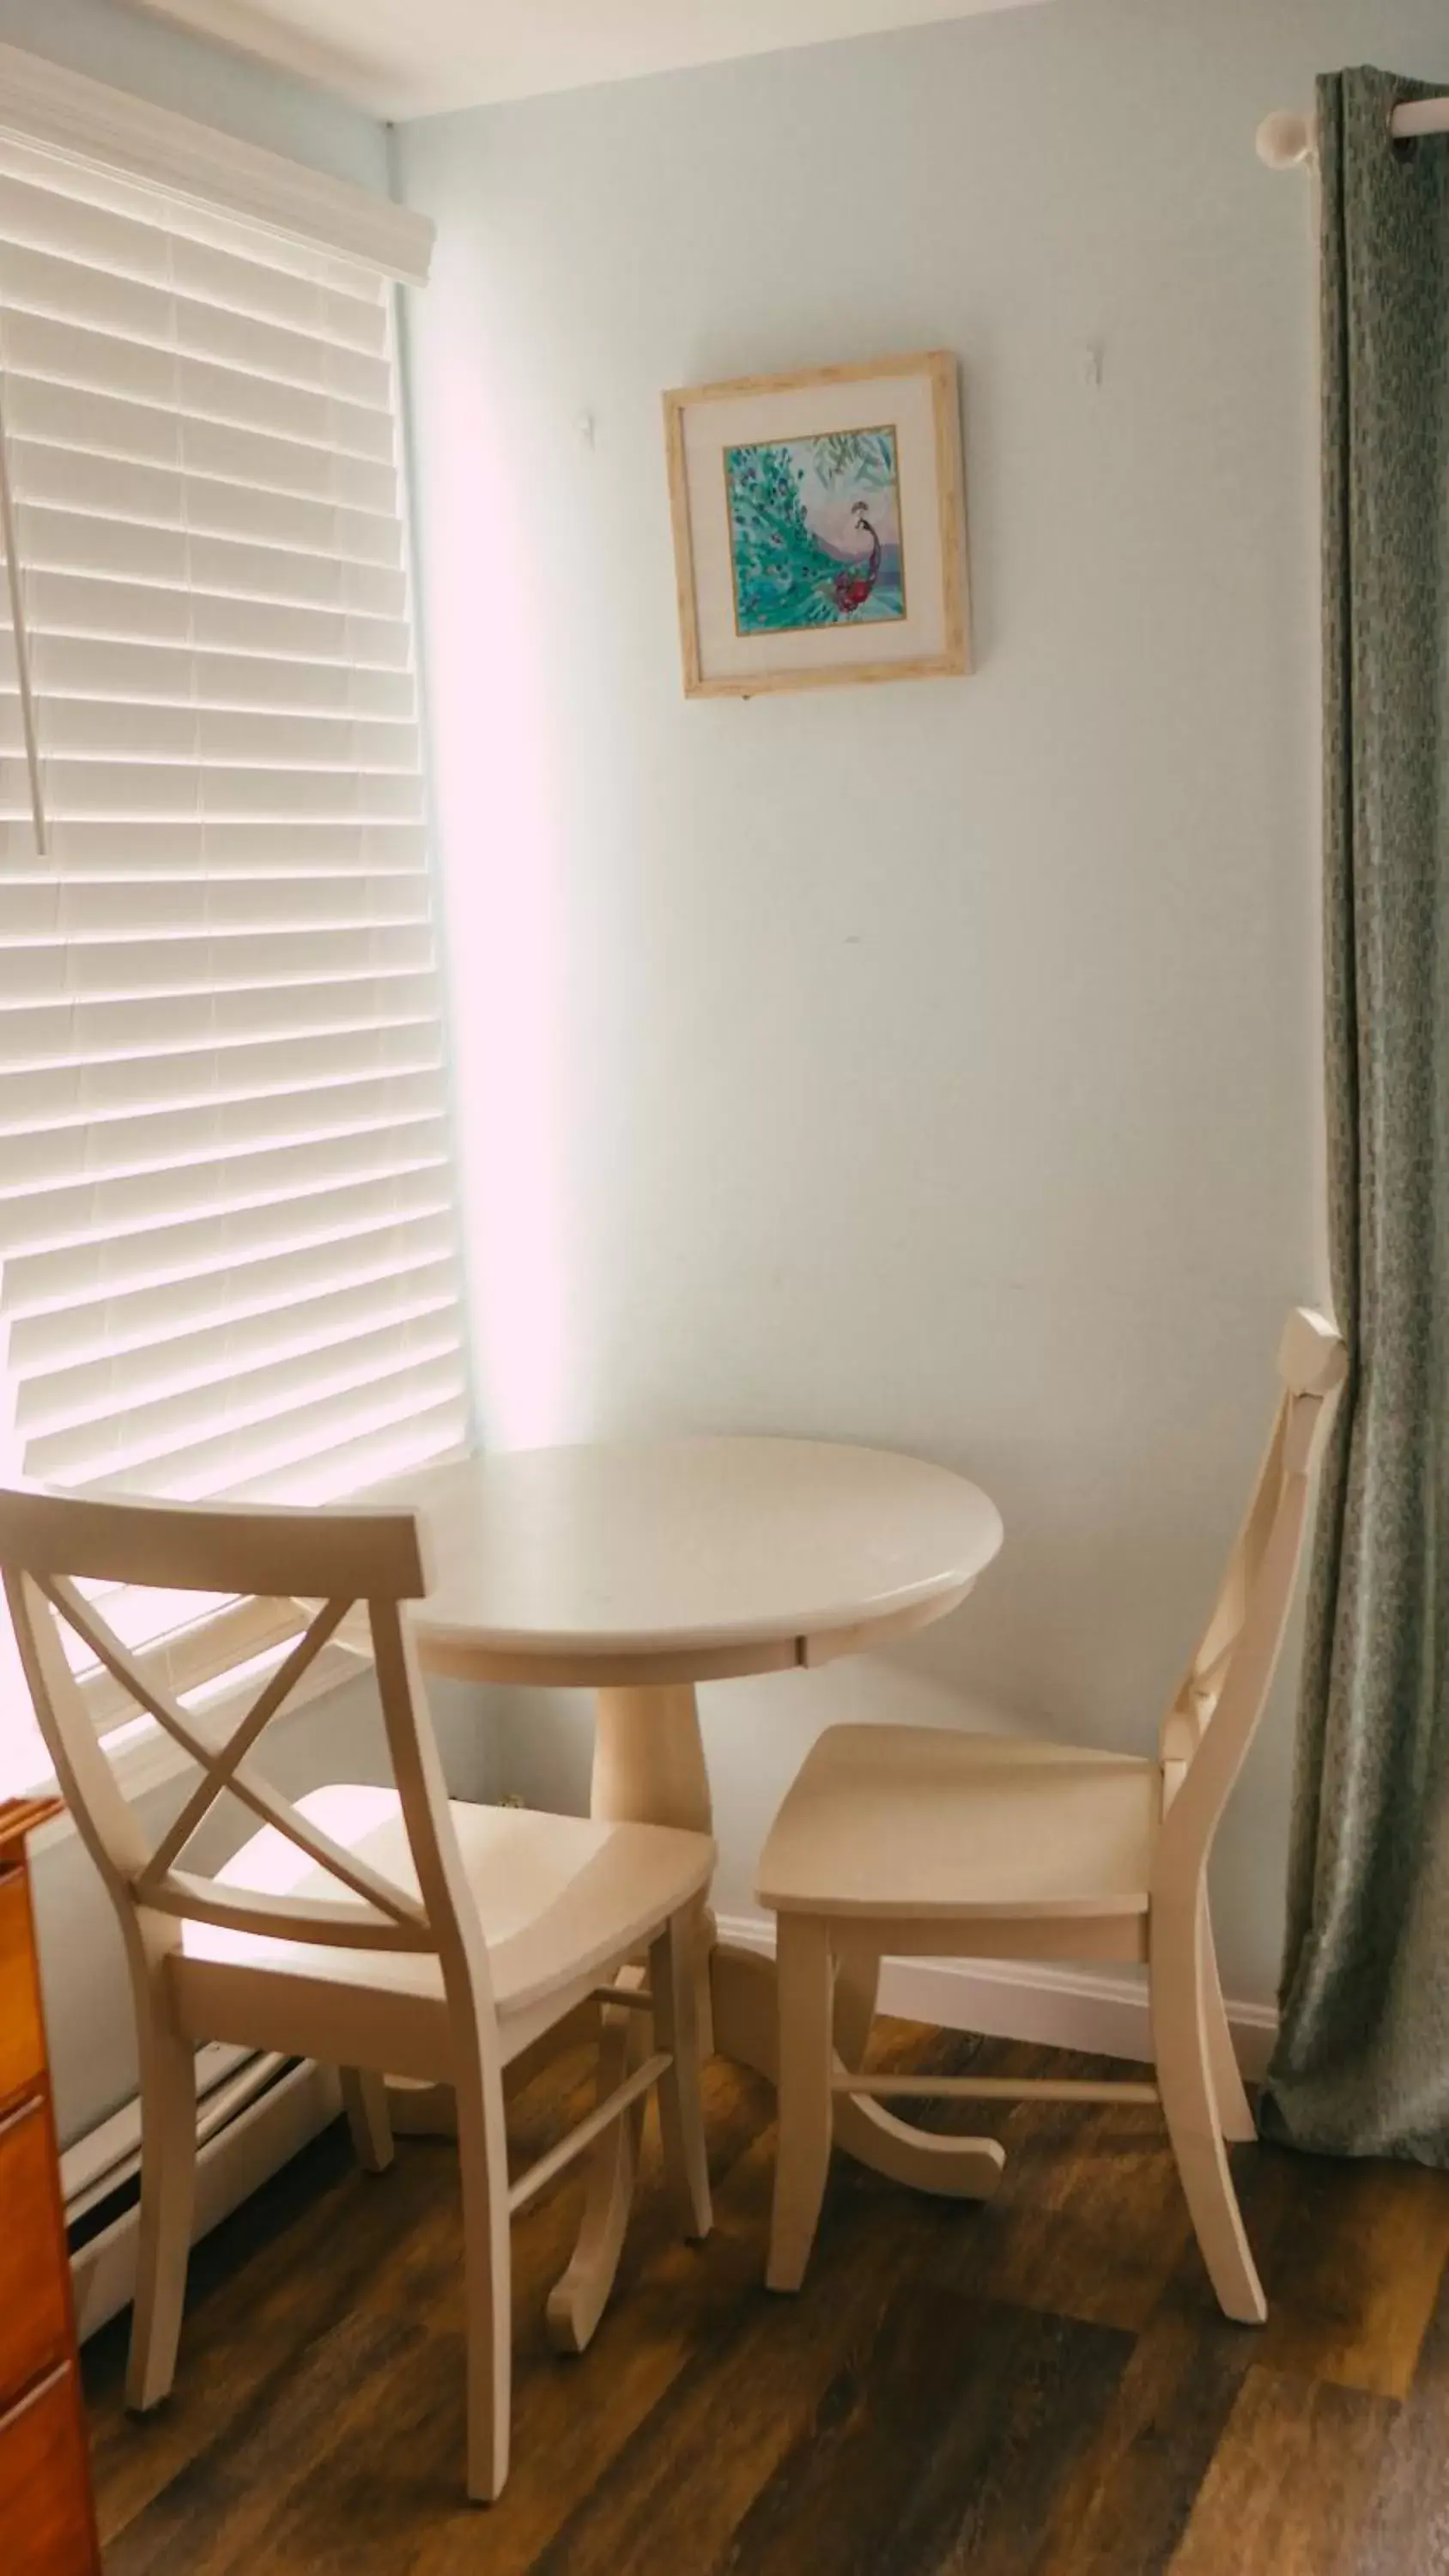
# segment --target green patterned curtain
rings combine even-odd
[[[1334,1296],[1354,1363],[1324,1475],[1308,1613],[1280,2036],[1265,2106],[1265,2131],[1306,2148],[1449,2163],[1449,1114],[1449,135],[1396,145],[1388,132],[1393,105],[1429,91],[1369,69],[1319,81],[1322,235],[1326,1045],[1330,1242]]]

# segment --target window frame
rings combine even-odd
[[[379,274],[388,302],[400,526],[421,755],[422,803],[435,936],[441,939],[443,912],[431,830],[425,681],[420,664],[402,317],[396,288],[426,283],[435,229],[430,219],[387,199],[5,43],[0,43],[0,133],[50,157],[161,191],[181,203]],[[274,1644],[285,1624],[284,1606],[255,1601],[230,1605],[194,1627],[187,1624],[147,1650],[145,1660],[175,1691],[203,1685],[186,1677],[203,1664],[215,1682],[228,1672],[244,1676],[268,1629]],[[133,1718],[121,1723],[129,1740],[111,1749],[112,1771],[127,1798],[141,1798],[191,1769],[189,1758],[158,1724]],[[288,1705],[298,1710],[343,1687],[368,1668],[364,1656],[333,1641],[302,1678]],[[224,1727],[233,1697],[242,1708],[254,1694],[255,1680],[242,1678],[207,1697],[206,1716]],[[215,1629],[224,1622],[253,1632],[246,1656],[215,1667]],[[467,1425],[471,1435],[472,1392],[467,1335],[466,1242],[459,1240],[458,1261]],[[6,1763],[0,1710],[0,1770],[6,1785],[31,1791],[55,1785],[48,1759],[32,1780]],[[76,1830],[64,1811],[37,1831],[32,1847],[42,1849]],[[447,979],[439,967],[439,1004],[448,1091]],[[97,1710],[108,1710],[114,1685],[96,1676]],[[199,1651],[175,1654],[182,1639]],[[12,1399],[7,1372],[2,1397]]]

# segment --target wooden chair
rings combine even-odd
[[[0,1493],[0,1565],[34,1706],[64,1792],[121,1920],[139,2039],[143,2141],[140,2241],[127,2396],[135,2410],[151,2409],[171,2386],[185,2286],[195,2167],[194,2048],[210,2038],[373,2072],[348,2086],[372,2162],[389,2153],[382,2071],[456,2088],[465,2245],[468,2357],[468,2488],[476,2499],[496,2498],[507,2476],[510,2391],[510,2219],[574,2156],[657,2085],[667,2166],[687,2233],[708,2234],[710,2208],[700,2104],[693,1945],[715,1847],[699,1833],[448,1801],[403,1603],[426,1592],[418,1529],[408,1513],[199,1508]],[[296,1598],[322,1606],[223,1743],[142,1673],[82,1587],[101,1583]],[[510,2188],[505,2153],[503,2068],[590,1996],[647,1944],[651,1989],[654,2046],[576,2129]],[[365,1603],[394,1787],[325,1786],[290,1802],[257,1769],[253,1748],[311,1661],[357,1603]],[[197,1762],[202,1778],[153,1848],[120,1793],[66,1656],[65,1628]],[[183,1865],[197,1827],[228,1794],[262,1826],[213,1877]]]
[[[1219,2303],[1232,2319],[1262,2323],[1267,2310],[1232,2183],[1224,2142],[1255,2135],[1221,1998],[1207,1905],[1206,1869],[1213,1838],[1262,1711],[1290,1607],[1314,1462],[1347,1361],[1343,1341],[1321,1317],[1301,1309],[1290,1315],[1278,1356],[1283,1392],[1260,1477],[1208,1626],[1163,1722],[1157,1761],[1062,1744],[905,1727],[837,1727],[820,1737],[787,1795],[761,1858],[759,1900],[778,1914],[779,2150],[767,2281],[777,2291],[799,2288],[819,2218],[837,2101],[845,2121],[868,2119],[882,2139],[924,2143],[881,2106],[880,2096],[1160,2100],[1201,2250]],[[1156,2084],[1028,2083],[861,2075],[882,1955],[1145,1961],[1149,1967]],[[982,2139],[968,2159],[941,2139],[942,2187],[985,2197],[1005,2161],[998,2142]]]

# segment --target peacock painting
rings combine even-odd
[[[889,425],[726,447],[723,452],[729,520],[736,632],[742,636],[899,621],[905,614],[896,428]]]

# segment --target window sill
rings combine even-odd
[[[150,1719],[138,1722],[134,1741],[117,1749],[110,1757],[111,1776],[129,1804],[193,1768],[189,1757]],[[28,1837],[28,1851],[33,1859],[77,1833],[76,1821],[68,1808]],[[61,1794],[53,1773],[27,1785],[27,1794]]]
[[[128,1804],[133,1804],[172,1781],[197,1771],[191,1757],[153,1720],[142,1717],[124,1732],[130,1740],[110,1745],[108,1756],[111,1776]],[[335,1644],[325,1648],[289,1698],[280,1723],[370,1672],[370,1659]],[[27,1848],[33,1860],[76,1834],[79,1827],[68,1808],[29,1835]],[[245,1715],[256,1692],[251,1685],[228,1699],[213,1701],[206,1714],[221,1734]],[[23,1783],[19,1795],[61,1794],[53,1773],[44,1773]]]

